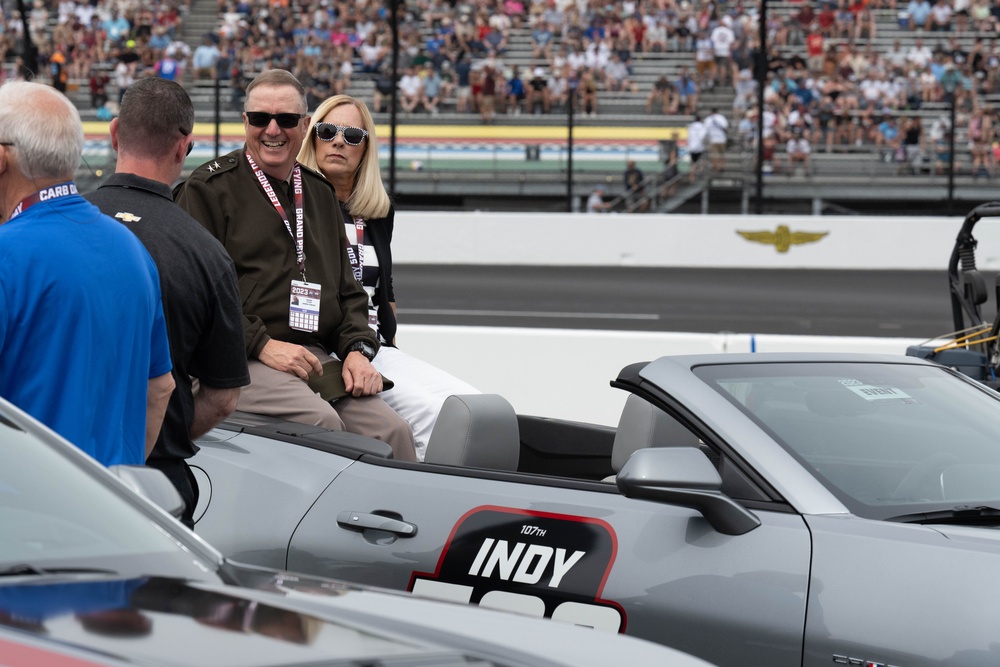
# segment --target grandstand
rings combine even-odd
[[[395,114],[395,174],[388,175],[391,114],[377,113],[387,182],[393,181],[399,207],[562,210],[579,207],[596,184],[603,184],[617,211],[635,201],[625,197],[622,175],[627,161],[634,160],[647,178],[645,194],[653,196],[649,211],[724,212],[752,210],[757,176],[756,150],[737,129],[743,114],[734,108],[735,90],[730,84],[699,91],[698,110],[703,117],[715,107],[729,116],[729,140],[723,168],[701,172],[692,179],[685,172],[684,140],[690,115],[647,113],[647,96],[661,75],[674,82],[684,66],[694,71],[694,52],[673,48],[662,51],[631,51],[630,88],[614,91],[598,87],[597,116],[573,113],[572,183],[568,175],[568,111],[563,103],[545,113],[498,114],[487,124],[474,112],[460,112],[454,90],[444,96],[433,114],[421,109]],[[814,141],[808,169],[790,168],[781,136],[770,171],[763,176],[763,192],[768,212],[876,212],[917,214],[944,213],[950,190],[955,214],[991,198],[991,179],[996,177],[991,145],[987,175],[972,172],[967,126],[972,109],[996,103],[1000,90],[983,91],[969,70],[964,81],[972,92],[961,96],[956,112],[955,173],[951,183],[931,144],[925,145],[924,160],[899,162],[896,151],[869,139],[826,147]],[[227,70],[220,81],[194,78],[189,66],[183,80],[196,104],[199,141],[189,165],[193,167],[219,150],[238,144],[242,135],[238,103],[233,104]],[[903,25],[897,8],[871,5],[875,33],[854,43],[859,50],[885,55],[897,41],[906,50],[919,38],[932,48],[972,50],[977,36],[993,39],[993,32],[921,32]],[[224,20],[217,0],[191,0],[183,9],[176,36],[194,50],[206,34],[220,35]],[[92,107],[86,77],[71,78],[67,90],[82,111],[93,146],[90,162],[106,171],[113,156],[99,142],[106,126]],[[531,20],[507,28],[506,52],[501,56],[505,73],[515,67],[527,74],[541,65],[548,73],[550,62],[533,56]],[[401,28],[409,44],[424,45],[435,31],[434,24],[423,13],[444,6],[454,18],[466,3],[453,6],[429,0],[410,0]],[[952,109],[940,96],[913,109],[890,108],[887,114],[919,120],[926,138]],[[344,91],[373,104],[379,72],[363,72],[359,49],[351,49],[352,71]],[[792,27],[803,2],[769,1],[766,9],[779,30]],[[680,145],[679,177],[663,183],[665,143],[676,137]],[[773,48],[772,57],[792,60],[805,57],[802,37]],[[50,31],[58,25],[58,5],[38,3],[48,7]],[[260,18],[245,13],[240,16],[251,24]],[[16,49],[7,49],[8,72]],[[479,0],[477,7],[493,6],[493,0]],[[309,11],[328,4],[309,1]],[[111,56],[98,67],[114,68]],[[866,115],[857,109],[848,111],[856,119]],[[836,47],[850,38],[827,40]],[[400,59],[400,70],[411,56],[404,53]]]

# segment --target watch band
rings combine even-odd
[[[375,358],[375,351],[373,347],[364,341],[358,341],[351,345],[348,350],[350,352],[357,351],[364,355],[370,362]]]

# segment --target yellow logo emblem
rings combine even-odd
[[[114,217],[125,222],[137,222],[141,220],[141,217],[127,212],[117,212]]]
[[[750,241],[768,245],[774,245],[779,253],[786,253],[794,245],[816,242],[826,236],[830,232],[793,232],[785,225],[778,225],[775,231],[736,231],[739,235]]]

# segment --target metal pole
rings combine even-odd
[[[763,147],[764,117],[764,88],[766,84],[768,68],[767,35],[767,0],[761,0],[758,19],[759,23],[759,36],[758,57],[754,63],[757,85],[757,130],[756,163],[755,175],[756,179],[755,206],[755,213],[759,215],[763,214],[763,163],[764,151]]]
[[[399,8],[399,0],[393,0],[390,4],[391,11],[390,16],[390,22],[392,37],[392,55],[391,68],[392,88],[390,104],[390,128],[389,145],[390,149],[389,162],[389,193],[394,199],[396,195],[396,139],[397,117],[397,93],[399,46],[398,14]]]
[[[221,88],[218,68],[216,65],[214,77],[214,108],[215,132],[214,137],[215,151],[214,155],[218,156],[221,155]]]
[[[567,111],[567,129],[568,133],[567,140],[567,212],[573,213],[573,142],[574,110],[576,87],[572,82],[568,82]]]
[[[957,86],[951,90],[950,109],[949,157],[948,180],[948,195],[947,199],[948,203],[947,208],[948,215],[953,215],[954,211],[954,183],[955,161],[956,108]]]
[[[23,59],[25,71],[16,73],[27,80],[33,80],[38,71],[38,51],[37,47],[34,43],[29,26],[29,10],[24,0],[18,0],[17,4],[21,19],[23,35]]]

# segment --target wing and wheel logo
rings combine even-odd
[[[829,234],[829,232],[817,232],[791,231],[787,225],[778,225],[774,231],[763,230],[757,231],[745,231],[737,230],[737,234],[750,241],[767,245],[773,245],[779,253],[788,253],[790,246],[817,242]]]

